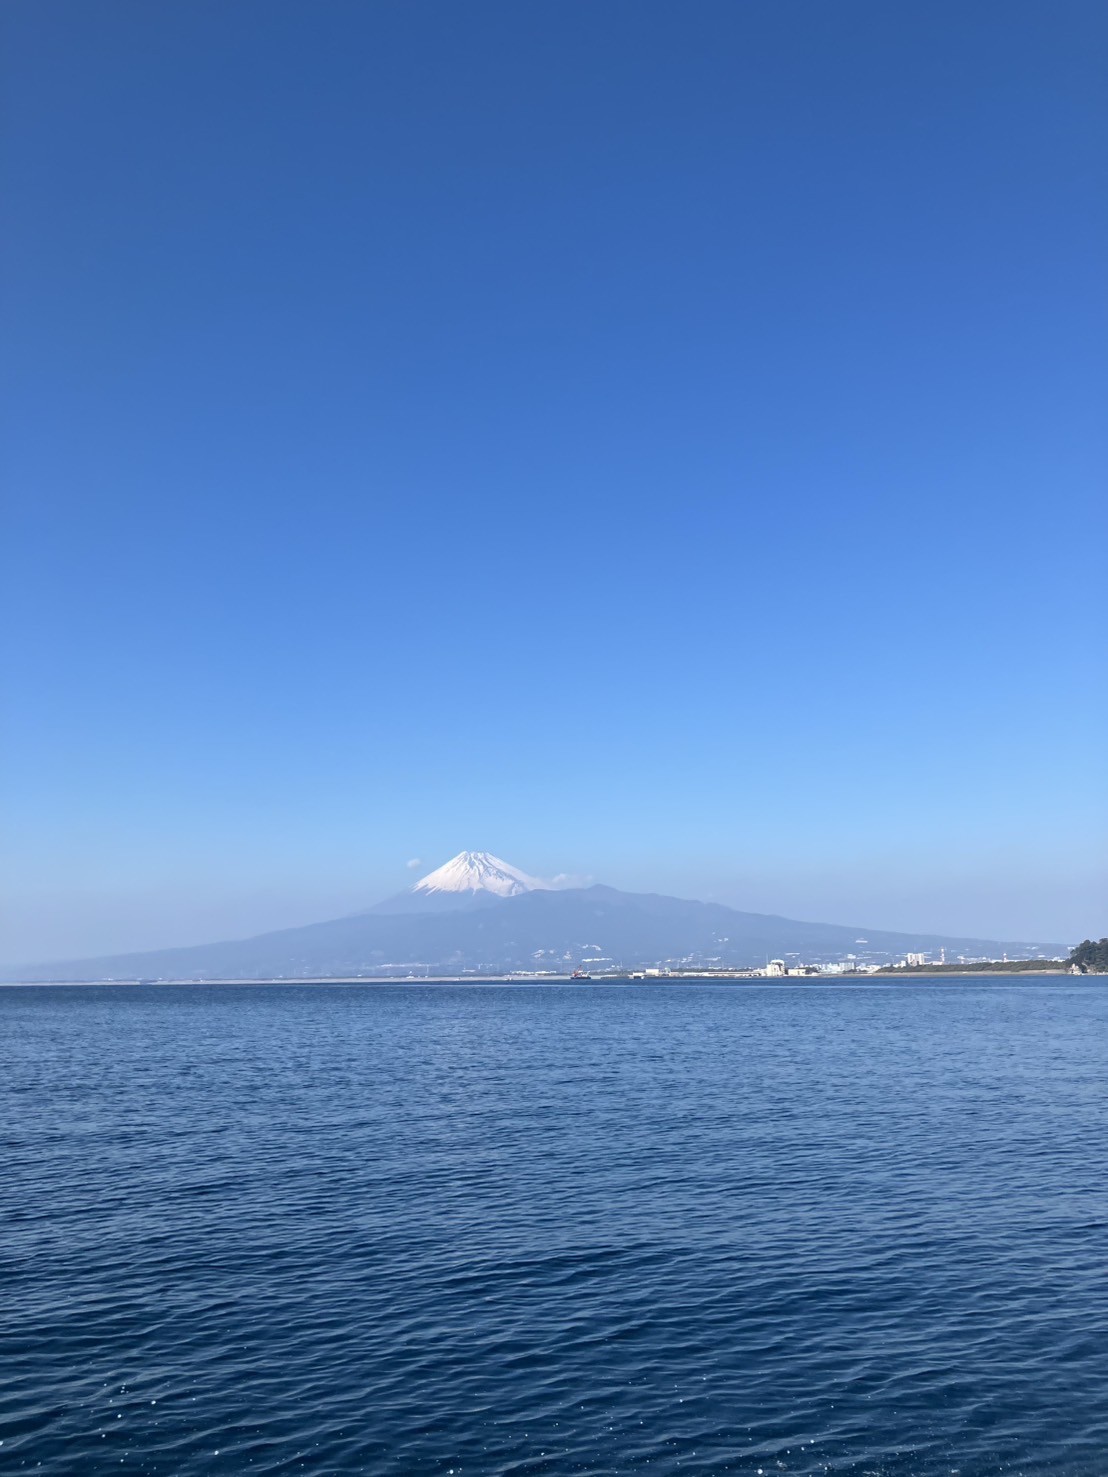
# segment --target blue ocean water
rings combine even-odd
[[[78,987],[0,990],[0,1471],[69,1473],[582,1474],[856,1474],[867,1477],[1108,1472],[1108,987],[1061,978],[1047,982],[820,985]]]

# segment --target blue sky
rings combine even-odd
[[[7,921],[0,957],[29,958],[203,940],[346,912],[406,884],[406,861],[487,848],[525,867],[835,921],[1058,939],[1106,931],[1105,469],[1108,15],[1098,3],[579,3],[12,2],[5,7],[6,174],[13,221],[5,256],[8,501],[3,555]]]

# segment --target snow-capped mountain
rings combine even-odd
[[[490,853],[463,851],[404,891],[368,909],[367,913],[392,915],[496,909],[504,901],[535,893],[546,893],[552,890],[552,884],[528,874]]]
[[[419,880],[410,890],[412,894],[419,895],[470,893],[489,893],[499,897],[510,897],[539,890],[548,890],[550,885],[541,879],[534,878],[487,852],[463,851],[446,863]]]

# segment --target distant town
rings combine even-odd
[[[968,972],[997,971],[1084,972],[1082,962],[1075,960],[1076,949],[1069,955],[1036,954],[1028,957],[1012,958],[1006,953],[999,955],[949,955],[944,947],[934,952],[908,951],[898,960],[867,953],[849,953],[839,958],[805,961],[798,952],[785,953],[783,957],[769,958],[760,966],[737,967],[726,963],[722,958],[689,956],[665,961],[655,966],[629,969],[614,959],[584,950],[577,964],[577,975],[587,970],[589,976],[639,979],[690,978],[781,978],[832,977],[922,972]],[[564,977],[565,968],[510,971],[513,978]],[[859,946],[868,940],[858,939]]]
[[[1088,939],[1065,956],[997,957],[948,956],[944,948],[932,955],[912,950],[894,962],[876,962],[855,956],[809,963],[794,954],[767,960],[762,966],[738,967],[712,960],[678,959],[652,966],[628,967],[606,956],[585,954],[575,966],[571,958],[532,969],[463,966],[446,973],[441,966],[414,961],[381,964],[372,970],[333,974],[281,973],[251,977],[249,982],[303,984],[502,982],[534,984],[595,981],[664,982],[760,979],[789,980],[827,980],[878,977],[995,974],[1004,975],[1024,973],[1064,975],[1108,974],[1108,937],[1096,942]],[[103,974],[101,983],[152,985],[195,983],[228,984],[247,982],[241,977],[167,975],[142,977]]]
[[[796,954],[767,960],[763,966],[734,967],[717,960],[674,960],[652,967],[629,969],[610,959],[586,956],[575,972],[577,977],[647,980],[707,978],[736,979],[832,978],[920,973],[1034,972],[1079,974],[1086,971],[1069,956],[1036,956],[1029,958],[948,956],[942,948],[934,955],[909,951],[901,960],[880,962],[851,954],[839,960],[805,962]],[[512,970],[507,977],[515,979],[566,978],[565,970]],[[465,970],[464,975],[478,975],[478,970]]]
[[[932,954],[912,950],[894,962],[850,954],[840,959],[805,962],[797,952],[766,960],[762,966],[735,967],[718,958],[678,957],[652,966],[630,967],[610,957],[584,950],[579,956],[565,956],[530,969],[499,970],[492,967],[468,966],[447,977],[435,965],[412,962],[382,965],[373,978],[400,980],[437,979],[504,979],[517,981],[604,980],[781,979],[861,977],[922,974],[1027,973],[1075,974],[1098,971],[1080,956],[1085,944],[1067,955],[1036,955],[1029,957],[949,955],[944,948]]]

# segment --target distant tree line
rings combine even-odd
[[[995,960],[970,962],[937,963],[907,966],[902,964],[881,966],[877,974],[901,977],[910,976],[961,975],[973,973],[992,973],[1005,975],[1040,971],[1057,973],[1068,967],[1068,961],[1046,958],[1032,958],[999,961]]]
[[[1086,939],[1073,950],[1067,962],[1072,966],[1076,966],[1082,973],[1108,973],[1108,937],[1103,937],[1098,941]]]

